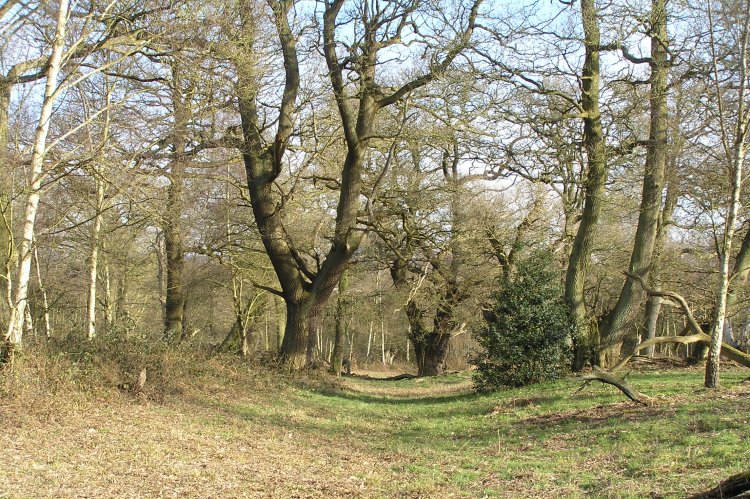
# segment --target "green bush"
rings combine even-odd
[[[565,375],[570,370],[570,350],[568,343],[574,332],[574,324],[564,303],[559,270],[555,268],[551,253],[538,251],[519,264],[511,278],[501,281],[500,290],[494,294],[492,310],[486,314],[487,325],[475,334],[483,350],[471,360],[477,367],[474,377],[475,386],[481,390],[489,390],[501,387],[517,387]]]

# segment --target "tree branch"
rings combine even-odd
[[[454,42],[453,46],[444,59],[428,73],[413,80],[405,84],[391,94],[376,101],[379,108],[386,107],[393,104],[401,99],[411,92],[429,83],[446,70],[461,51],[465,49],[470,40],[476,24],[476,20],[482,0],[475,0],[469,15],[467,27],[458,39]]]

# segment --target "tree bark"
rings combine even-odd
[[[678,198],[678,190],[676,174],[677,170],[676,158],[673,158],[671,167],[669,169],[670,177],[663,207],[659,221],[649,277],[651,287],[657,290],[661,288],[661,279],[660,275],[663,249],[669,226],[671,225]],[[645,339],[647,340],[657,336],[656,332],[661,308],[661,298],[653,296],[648,298],[646,308]],[[654,347],[649,347],[646,352],[646,357],[653,357]]]
[[[117,285],[115,303],[114,309],[115,313],[115,321],[122,327],[126,338],[131,328],[129,323],[130,321],[130,315],[128,309],[128,301],[127,297],[128,293],[128,287],[127,270],[123,269],[117,279]]]
[[[164,337],[169,341],[180,340],[184,335],[184,311],[186,302],[184,276],[184,238],[182,227],[184,177],[186,165],[187,124],[191,117],[190,98],[189,92],[184,92],[179,62],[173,62],[171,69],[171,93],[174,121],[171,139],[171,151],[169,181],[163,227],[166,263],[166,282]]]
[[[276,351],[280,352],[283,341],[286,321],[284,307],[282,306],[281,299],[275,295],[271,295],[270,299],[273,300],[273,309],[275,313],[277,334],[276,337]]]
[[[345,274],[341,276],[338,289],[339,290],[335,315],[335,336],[332,355],[331,356],[331,370],[336,376],[340,376],[344,359],[344,340],[346,336],[346,325],[345,316],[347,312],[347,304],[345,294],[348,287],[348,280]]]
[[[100,237],[103,215],[104,193],[104,186],[102,180],[95,176],[96,188],[96,197],[95,214],[91,231],[91,249],[89,259],[89,285],[87,305],[87,339],[92,340],[96,335],[96,313],[97,291],[97,280],[99,259]]]
[[[605,185],[607,177],[607,158],[599,104],[600,68],[599,56],[600,36],[597,9],[594,0],[581,0],[581,10],[584,32],[585,58],[582,73],[582,87],[581,104],[583,111],[584,136],[583,140],[587,158],[587,175],[584,187],[584,204],[581,218],[570,254],[565,281],[565,300],[577,326],[577,334],[572,340],[574,347],[573,370],[580,370],[584,365],[591,351],[592,335],[589,324],[589,319],[585,304],[585,288],[586,278],[597,227],[602,207]]]
[[[433,376],[445,373],[447,355],[451,336],[455,328],[451,328],[453,321],[446,318],[449,312],[445,310],[445,304],[440,307],[444,309],[437,311],[433,330],[429,330],[424,323],[424,313],[412,299],[406,306],[406,310],[410,326],[409,338],[414,348],[414,356],[418,370],[418,376]],[[438,318],[441,314],[443,318]]]
[[[669,68],[668,55],[667,12],[665,0],[652,0],[650,37],[651,41],[650,112],[650,126],[639,216],[633,249],[627,273],[647,277],[652,261],[662,206],[663,186],[666,167],[668,114],[667,107],[668,77]],[[637,312],[641,294],[641,290],[633,279],[627,278],[614,307],[605,317],[600,327],[600,343],[606,347],[616,343],[621,339],[623,330]],[[606,357],[606,350],[601,353]]]
[[[109,259],[105,257],[103,263],[103,276],[102,278],[104,287],[102,304],[104,325],[105,330],[110,330],[114,324],[116,309],[116,303],[113,298],[112,281],[112,277],[109,263]],[[104,253],[106,253],[106,246],[102,243],[101,248]]]
[[[297,303],[286,300],[286,321],[284,337],[281,348],[281,357],[285,364],[289,365],[293,369],[300,369],[306,365],[307,361],[308,341],[308,333],[315,328],[315,314],[311,313],[311,305],[305,301]]]
[[[44,334],[47,339],[51,338],[52,334],[52,330],[50,314],[50,307],[46,289],[42,280],[39,257],[37,248],[35,246],[34,251],[34,257],[36,272],[37,283],[41,297],[43,310],[42,313],[44,328]]]
[[[433,332],[429,332],[420,337],[412,336],[412,343],[414,346],[415,358],[417,361],[419,377],[440,375],[444,373],[446,369],[446,361],[451,335]]]
[[[28,293],[33,251],[34,235],[36,217],[41,196],[41,188],[44,175],[44,162],[46,145],[55,101],[58,95],[57,79],[62,65],[62,58],[65,44],[66,26],[69,8],[68,0],[59,0],[55,37],[49,62],[46,73],[46,81],[40,116],[33,143],[31,162],[31,176],[28,188],[29,192],[25,209],[22,239],[19,250],[19,266],[17,272],[16,286],[7,330],[5,334],[6,351],[4,358],[11,354],[14,350],[21,347],[25,320],[28,304]]]
[[[2,301],[9,314],[13,307],[13,272],[15,265],[15,246],[13,236],[13,185],[9,158],[8,149],[9,134],[8,125],[8,112],[12,85],[6,81],[0,81],[0,171],[9,172],[0,178],[0,251],[2,251],[2,273],[5,280],[4,296]],[[3,309],[3,317],[6,311]]]
[[[313,365],[320,357],[319,353],[322,346],[322,341],[320,337],[320,331],[323,309],[323,303],[316,303],[311,301],[308,311],[307,322],[307,343],[305,355],[305,360],[307,365]]]
[[[240,330],[241,332],[242,325],[239,317],[235,317],[233,324],[229,331],[225,336],[218,348],[219,351],[226,352],[232,351],[237,352],[240,348],[241,340],[240,342],[241,335]]]
[[[182,337],[183,321],[183,311],[185,298],[183,281],[184,263],[183,238],[179,218],[181,211],[179,207],[179,201],[181,197],[182,181],[178,175],[173,175],[168,190],[167,213],[163,229],[165,245],[165,255],[166,285],[164,333],[167,340],[176,340]]]
[[[642,394],[630,386],[625,379],[620,379],[610,373],[602,371],[595,365],[591,373],[578,378],[579,380],[588,382],[593,381],[597,381],[617,387],[618,389],[632,401],[645,405],[649,397]]]
[[[739,81],[737,119],[734,140],[731,150],[727,150],[728,167],[731,173],[731,195],[720,256],[720,273],[716,296],[715,315],[712,326],[711,339],[706,367],[704,383],[706,388],[717,388],[719,384],[719,366],[726,313],[730,280],[730,268],[731,250],[737,217],[740,207],[740,199],[743,176],[743,169],[747,147],[746,143],[750,118],[747,113],[745,100],[746,96],[748,71],[748,44],[750,37],[750,2],[745,2],[744,19],[739,47]],[[727,142],[726,133],[723,129],[725,145]],[[719,113],[723,111],[721,103]]]

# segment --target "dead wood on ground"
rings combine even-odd
[[[639,404],[647,405],[650,398],[631,387],[624,378],[619,378],[610,373],[603,371],[596,366],[594,366],[592,372],[584,375],[576,379],[586,382],[574,393],[580,392],[586,385],[592,381],[597,381],[617,387],[625,395],[631,400]]]

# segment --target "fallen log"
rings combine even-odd
[[[738,497],[748,497],[750,492],[750,470],[729,477],[717,486],[707,491],[701,492],[690,497],[690,499],[720,499]]]
[[[576,379],[586,382],[582,386],[576,393],[592,381],[597,381],[614,386],[617,388],[632,401],[645,405],[648,405],[649,397],[639,392],[630,386],[625,379],[618,378],[610,373],[603,371],[596,366],[594,366],[593,371]]]

